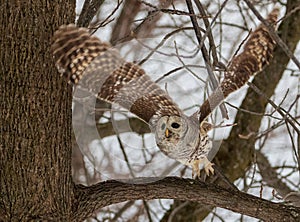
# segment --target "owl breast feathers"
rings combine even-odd
[[[212,147],[212,143],[206,133],[211,129],[211,125],[204,121],[214,107],[210,104],[218,105],[224,98],[220,99],[217,95],[212,95],[215,100],[211,104],[211,98],[204,102],[200,111],[191,116],[186,116],[172,100],[169,95],[150,79],[150,78],[141,67],[133,63],[125,61],[116,50],[111,48],[109,44],[101,42],[99,39],[89,34],[88,29],[82,28],[78,28],[73,25],[62,26],[55,32],[51,49],[55,63],[60,73],[67,78],[68,82],[85,91],[97,98],[111,103],[115,103],[120,105],[148,123],[151,129],[155,134],[156,142],[161,151],[170,158],[175,159],[193,168],[193,174],[199,175],[199,166],[200,162],[204,163],[207,174],[214,172],[212,165],[207,158],[208,153]],[[246,56],[241,55],[233,59],[231,70],[226,73],[223,81],[216,91],[227,95],[243,85],[254,72],[260,71],[263,64],[268,62],[274,45],[272,40],[264,28],[260,27],[251,36],[258,35],[264,42],[261,44],[252,44],[254,37],[250,38],[246,46],[245,50],[251,54],[251,60],[247,60]],[[262,53],[254,54],[257,50]],[[271,22],[277,17],[273,16]],[[261,38],[261,36],[267,36],[267,38]],[[255,39],[256,42],[261,40]]]

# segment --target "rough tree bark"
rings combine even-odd
[[[60,24],[74,22],[75,14],[75,0],[53,0],[25,1],[18,0],[14,1],[1,1],[0,8],[0,91],[0,187],[0,221],[12,221],[47,220],[64,221],[69,220],[72,208],[73,188],[71,177],[71,100],[72,96],[71,90],[59,76],[53,64],[49,51],[53,32]]]
[[[162,198],[163,199],[174,199],[187,201],[204,202],[213,206],[217,206],[261,219],[264,221],[300,221],[300,208],[274,203],[236,190],[224,189],[213,184],[209,184],[191,179],[183,179],[175,177],[168,177],[157,181],[148,183],[147,181],[155,180],[155,178],[140,178],[135,180],[121,181],[116,181],[112,180],[100,183],[89,187],[85,187],[81,185],[77,185],[77,197],[79,209],[84,206],[86,210],[85,213],[88,215],[92,214],[94,209],[98,209],[111,204],[125,201],[142,199],[146,200]],[[74,211],[80,214],[78,215],[83,215],[81,211]],[[178,220],[175,215],[174,221]]]

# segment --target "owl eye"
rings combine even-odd
[[[180,127],[180,124],[179,124],[175,122],[174,121],[171,125],[172,128],[176,129]]]
[[[164,122],[161,126],[161,130],[164,130],[166,126],[166,124]]]

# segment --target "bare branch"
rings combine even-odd
[[[77,24],[80,27],[88,27],[90,23],[100,8],[101,6],[104,2],[104,0],[85,0],[82,11],[80,14]]]
[[[112,122],[102,123],[97,124],[97,129],[100,136],[102,138],[114,135],[116,135],[116,131],[114,128],[114,124],[117,125],[118,127],[118,132],[119,134],[129,132],[129,130],[131,130],[136,133],[140,135],[147,133],[151,133],[151,132],[148,125],[144,122],[137,118],[128,118],[130,119],[122,120],[115,120],[113,125],[113,123]],[[127,125],[129,121],[130,129],[127,126]]]
[[[160,3],[158,7],[149,4],[143,1],[137,0],[126,0],[123,10],[113,31],[111,41],[113,45],[121,43],[127,41],[129,41],[134,38],[144,38],[148,37],[156,26],[157,22],[158,22],[162,15],[163,8],[168,8],[173,1],[167,0],[168,1],[162,0],[159,1]],[[155,10],[149,12],[147,17],[138,25],[134,28],[131,28],[130,26],[138,12],[140,11],[141,7],[141,3],[146,4],[146,5],[154,8]]]
[[[269,33],[263,25],[260,25],[251,35],[244,47],[244,51],[240,54],[232,59],[232,61],[228,69],[225,73],[224,79],[221,83],[217,88],[202,105],[199,112],[200,118],[200,122],[206,119],[209,114],[231,93],[242,87],[249,79],[253,75],[261,71],[264,66],[267,65],[272,57],[273,50],[275,46],[275,42],[271,38]],[[279,11],[276,7],[269,15],[267,19],[269,23],[274,24],[276,22]]]
[[[116,24],[113,28],[110,41],[112,45],[114,45],[121,39],[127,36],[131,36],[131,26],[137,14],[141,9],[141,2],[138,0],[125,0],[124,5],[121,13],[117,20]]]
[[[268,186],[272,187],[283,197],[285,196],[292,191],[285,183],[280,180],[276,171],[270,164],[268,160],[260,151],[256,152],[257,159],[257,163],[264,182],[265,181],[266,182]]]
[[[224,69],[226,68],[225,65],[219,63],[219,61],[216,50],[216,46],[214,42],[214,38],[211,31],[211,25],[208,19],[205,11],[203,6],[200,2],[199,0],[195,0],[195,3],[198,9],[202,16],[206,29],[205,35],[207,35],[209,42],[210,49],[212,53],[213,61],[213,66],[216,66]],[[216,19],[224,7],[225,7],[226,1],[222,4],[222,6],[216,15],[215,14],[214,21]],[[205,39],[205,36],[202,38]]]
[[[271,202],[236,190],[227,190],[218,186],[190,179],[185,179],[174,177],[168,177],[160,180],[160,178],[140,178],[132,180],[120,181],[111,180],[99,183],[89,187],[78,185],[76,187],[77,206],[74,210],[74,216],[77,220],[85,218],[77,218],[84,212],[86,217],[90,216],[94,210],[106,206],[128,200],[136,200],[141,199],[145,200],[158,199],[162,198],[167,199],[172,198],[180,200],[198,202],[220,207],[244,214],[266,221],[300,221],[300,208]]]
[[[191,15],[190,17],[193,25],[197,40],[198,40],[199,46],[199,47],[201,50],[206,67],[209,75],[209,79],[212,86],[213,91],[214,90],[217,88],[218,84],[218,82],[213,72],[210,61],[209,57],[208,52],[204,44],[204,41],[207,35],[209,35],[210,31],[210,26],[208,26],[208,29],[205,34],[204,37],[202,37],[200,28],[197,21],[194,10],[192,4],[191,0],[186,0],[186,3],[189,11]],[[220,104],[222,105],[220,106],[223,118],[228,118],[226,108],[224,104]],[[220,12],[225,5],[227,1],[227,0],[223,3],[223,7],[218,11]],[[205,22],[208,23],[208,22],[209,21]]]

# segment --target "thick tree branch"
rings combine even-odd
[[[110,41],[112,45],[115,45],[118,41],[119,40],[125,37],[130,36],[131,32],[131,26],[134,20],[134,19],[141,9],[141,2],[137,0],[125,0],[123,8],[120,14],[114,27],[113,28]]]
[[[236,190],[227,190],[212,184],[208,184],[191,179],[185,179],[174,177],[168,177],[160,180],[154,180],[159,178],[142,178],[133,180],[121,181],[112,180],[99,183],[95,185],[88,187],[80,185],[76,186],[77,199],[78,201],[74,210],[74,216],[79,220],[76,215],[81,215],[84,211],[87,217],[93,213],[94,209],[98,209],[105,206],[129,200],[135,200],[142,199],[147,200],[163,198],[168,199],[173,198],[181,200],[199,202],[228,209],[239,213],[248,215],[266,221],[300,221],[300,208],[298,208],[268,201]],[[152,179],[156,182],[151,182]]]

